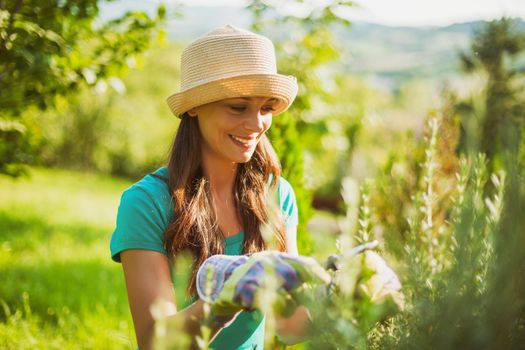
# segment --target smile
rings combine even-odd
[[[238,137],[233,135],[229,135],[232,140],[234,140],[235,143],[241,146],[241,145],[245,147],[251,147],[255,145],[257,141],[257,139],[255,138],[251,138],[247,139]]]

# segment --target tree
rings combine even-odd
[[[99,8],[97,0],[17,0],[15,1],[0,1],[0,172],[18,176],[23,169],[20,165],[28,162],[31,158],[31,150],[27,141],[26,128],[19,121],[20,115],[29,108],[35,106],[43,110],[53,106],[56,97],[74,93],[83,85],[93,86],[103,81],[122,75],[127,70],[127,60],[146,49],[154,35],[158,33],[159,25],[165,16],[165,7],[159,6],[156,18],[150,18],[145,12],[128,12],[120,17],[102,23],[98,20]]]
[[[514,142],[509,142],[508,131],[520,133],[524,126],[525,116],[525,96],[522,95],[523,83],[518,80],[524,76],[513,60],[525,50],[525,32],[519,30],[517,26],[518,22],[509,18],[502,18],[487,23],[484,28],[475,34],[470,52],[461,54],[461,59],[464,71],[470,73],[477,71],[485,72],[487,79],[484,99],[480,119],[480,124],[475,127],[477,135],[468,135],[468,127],[463,135],[462,143],[465,148],[468,144],[468,138],[480,140],[479,150],[486,154],[489,160],[489,167],[491,171],[500,167],[501,160],[499,155],[503,152],[509,151],[516,153],[518,144]],[[459,109],[467,118],[474,118],[475,108],[473,101],[460,104]],[[468,124],[468,120],[464,120],[464,124]]]

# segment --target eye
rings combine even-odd
[[[275,112],[275,108],[272,106],[266,106],[262,108],[264,112],[265,111],[267,113],[271,113]]]
[[[246,109],[246,107],[241,105],[230,105],[229,108],[235,112],[240,113],[244,112]]]

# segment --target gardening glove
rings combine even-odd
[[[351,286],[352,296],[356,301],[355,306],[359,309],[358,313],[363,321],[373,323],[377,321],[385,319],[393,315],[399,310],[404,308],[404,296],[401,291],[401,284],[395,272],[390,268],[382,257],[372,250],[378,246],[377,240],[359,245],[344,253],[344,256],[338,255],[333,255],[328,258],[325,263],[326,270],[335,270],[334,278],[328,289],[328,293],[336,292],[340,289],[341,277],[354,273],[356,277],[344,282],[353,281],[353,286]],[[343,268],[343,259],[346,260],[347,267]],[[348,270],[349,266],[353,271]]]
[[[371,302],[375,304],[392,303],[400,309],[404,308],[404,299],[401,290],[401,284],[395,272],[388,266],[383,258],[375,252],[371,251],[365,251],[361,275],[356,290],[356,295],[369,298]]]
[[[280,314],[285,315],[290,315],[297,306],[296,293],[305,283],[328,283],[331,277],[313,258],[292,256],[284,253],[265,251],[246,256],[235,256],[215,255],[206,260],[201,266],[197,274],[197,290],[201,298],[211,303],[213,312],[218,315],[228,314],[241,309],[261,309],[265,303],[264,296],[264,290],[269,287],[268,282],[269,274],[275,274],[276,283],[269,292],[275,292],[274,310]],[[210,267],[218,273],[213,272],[209,282],[211,286],[209,295],[206,295],[204,285],[204,272]]]

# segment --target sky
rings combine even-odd
[[[352,8],[346,15],[352,20],[359,20],[387,25],[402,26],[443,25],[482,19],[490,20],[505,16],[525,18],[525,0],[357,0],[355,1],[361,8]],[[245,5],[245,0],[183,0],[178,2],[190,6],[228,6],[241,7]],[[286,0],[279,0],[279,4],[286,3]],[[167,1],[168,4],[173,1]]]

